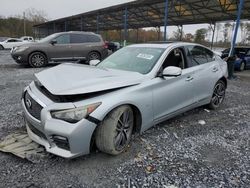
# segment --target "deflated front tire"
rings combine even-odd
[[[130,142],[134,124],[134,116],[133,111],[129,105],[124,105],[117,108],[110,112],[97,129],[95,140],[96,140],[96,144],[99,150],[106,153],[113,155],[117,155],[123,152],[127,147]]]

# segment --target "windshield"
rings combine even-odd
[[[53,34],[51,35],[50,35],[38,41],[39,42],[49,42],[54,38],[59,35],[57,34]]]
[[[142,74],[146,74],[150,72],[162,54],[165,50],[164,48],[160,48],[140,47],[126,47],[119,50],[107,58],[97,65],[98,67],[115,69],[129,71],[138,72]]]

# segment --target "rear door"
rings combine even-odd
[[[70,40],[72,48],[73,58],[76,59],[85,60],[87,58],[89,46],[90,48],[91,46],[88,40],[88,35],[86,34],[70,34]]]
[[[219,71],[221,71],[219,65],[219,63],[215,61],[215,58],[213,52],[206,48],[198,45],[189,45],[185,47],[187,56],[188,68],[192,73],[192,78],[194,101],[197,102],[209,102],[213,92],[213,89],[216,83],[219,79]]]
[[[52,59],[50,60],[58,61],[67,60],[71,60],[73,55],[72,54],[72,48],[70,42],[70,35],[68,34],[63,34],[59,36],[58,36],[52,40],[54,40],[57,42],[54,44],[49,44],[48,48],[47,48],[49,56]]]

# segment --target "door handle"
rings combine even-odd
[[[186,81],[190,81],[194,79],[192,76],[188,76],[186,79]]]
[[[217,67],[213,67],[212,71],[215,72],[219,71],[218,70],[218,68]]]

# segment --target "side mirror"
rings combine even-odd
[[[182,73],[182,69],[178,67],[172,66],[168,66],[170,67],[166,67],[163,71],[162,76],[165,77],[177,77],[181,75]]]
[[[90,60],[89,64],[92,66],[95,66],[100,63],[100,60],[96,59],[97,60]]]
[[[49,42],[53,45],[57,43],[57,41],[55,40],[53,40]]]

